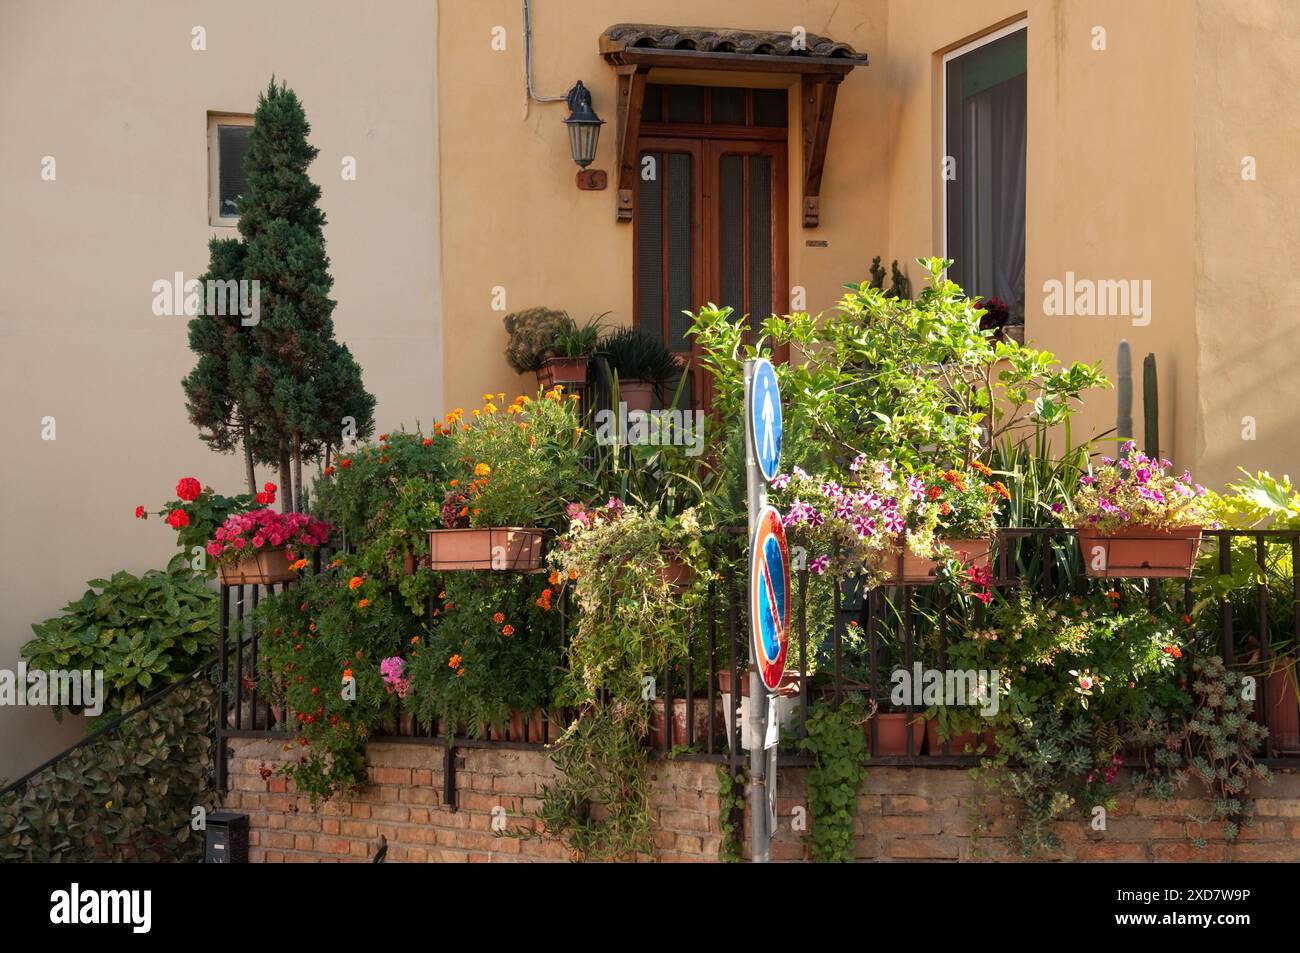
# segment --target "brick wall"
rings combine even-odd
[[[494,809],[504,808],[507,830],[531,829],[539,791],[556,774],[544,752],[490,748],[457,748],[458,811],[451,811],[442,804],[442,748],[376,741],[367,748],[371,787],[361,797],[327,801],[314,808],[280,776],[261,777],[260,767],[276,768],[287,756],[280,742],[241,740],[230,741],[230,791],[225,806],[251,815],[251,859],[255,862],[364,862],[373,856],[381,834],[387,839],[389,862],[530,862],[567,860],[567,851],[556,842],[502,837],[493,832]],[[1106,831],[1093,831],[1085,818],[1057,824],[1064,848],[1059,859],[1087,861],[1300,861],[1300,773],[1279,773],[1272,783],[1255,787],[1259,820],[1234,843],[1226,843],[1215,827],[1189,819],[1209,814],[1202,799],[1154,800],[1126,797],[1109,817]],[[1018,859],[1005,839],[1011,830],[1005,806],[994,793],[985,797],[982,811],[988,828],[973,838],[970,799],[977,789],[967,771],[954,768],[871,768],[860,795],[855,855],[861,860],[977,861]],[[654,765],[652,807],[656,822],[654,859],[666,861],[713,861],[721,842],[717,777],[713,764],[682,761]],[[804,770],[782,770],[778,784],[779,830],[772,847],[773,860],[805,860],[804,835],[792,829],[791,820],[804,803]],[[1191,838],[1204,837],[1206,847],[1196,848]]]

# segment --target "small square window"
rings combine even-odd
[[[210,224],[216,226],[236,226],[239,215],[237,205],[238,197],[245,191],[246,185],[243,163],[249,147],[254,119],[250,116],[210,114],[208,119],[209,179],[209,210]]]

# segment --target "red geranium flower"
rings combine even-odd
[[[166,522],[175,529],[179,529],[188,525],[190,521],[187,513],[182,509],[178,508],[171,511],[167,517]]]
[[[197,479],[190,477],[185,477],[180,480],[176,487],[176,493],[179,499],[186,502],[190,502],[196,499],[202,493],[202,487],[200,483]]]
[[[143,519],[147,518],[146,512],[143,506],[138,505],[135,509],[135,517],[139,519]]]

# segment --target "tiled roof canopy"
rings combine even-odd
[[[821,180],[838,85],[856,67],[867,65],[867,56],[848,45],[814,34],[800,34],[798,48],[792,31],[750,31],[722,28],[668,26],[647,24],[616,24],[603,31],[598,42],[601,55],[619,74],[618,122],[617,221],[631,222],[634,210],[633,190],[638,162],[639,133],[646,82],[651,69],[692,69],[779,73],[798,78],[803,166],[801,171],[803,225],[812,228],[819,223]]]
[[[867,55],[854,50],[852,46],[813,34],[806,34],[802,49],[795,49],[792,31],[748,31],[724,28],[671,26],[623,23],[610,26],[600,37],[600,51],[607,57],[628,50],[691,51],[701,53],[775,57],[797,57],[809,60],[840,60],[847,66],[866,65]]]

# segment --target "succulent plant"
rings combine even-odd
[[[515,371],[522,374],[533,373],[542,367],[545,361],[559,353],[558,341],[566,326],[575,324],[565,311],[542,307],[535,307],[507,315],[503,322],[510,339],[505,352],[507,360]]]
[[[681,368],[673,354],[661,341],[639,329],[633,328],[618,328],[604,337],[598,347],[605,356],[611,370],[617,373],[620,381],[638,380],[664,385],[681,375]]]

